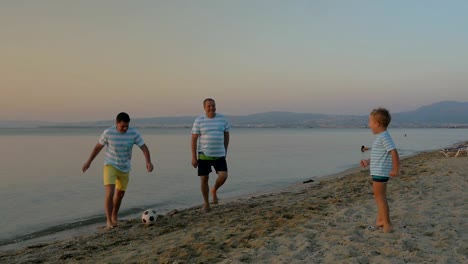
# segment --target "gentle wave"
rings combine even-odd
[[[86,219],[74,222],[66,223],[54,226],[38,231],[29,234],[16,237],[8,239],[0,240],[0,246],[11,244],[46,236],[61,232],[68,230],[75,229],[96,224],[99,223],[106,222],[106,217],[102,215],[96,216]],[[131,208],[119,212],[119,216],[124,218],[131,215],[135,215],[140,213],[146,209],[143,208]]]

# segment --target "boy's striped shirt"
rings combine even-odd
[[[373,143],[371,150],[371,154],[370,161],[371,159],[370,168],[371,175],[375,176],[390,177],[390,172],[393,168],[392,159],[390,152],[391,150],[396,149],[396,147],[388,131],[384,131],[377,135],[377,136]]]

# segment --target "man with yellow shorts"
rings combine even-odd
[[[103,180],[105,186],[115,184],[115,187],[117,190],[126,191],[128,185],[129,179],[129,173],[126,173],[115,168],[114,166],[110,165],[106,165],[104,166],[103,177],[104,175]]]
[[[118,212],[123,198],[129,182],[129,175],[131,168],[131,158],[133,145],[137,145],[142,151],[146,161],[146,167],[148,172],[152,172],[154,167],[151,161],[150,151],[144,142],[139,132],[135,129],[129,126],[130,118],[127,113],[122,112],[117,115],[116,120],[116,125],[104,130],[98,142],[91,153],[90,157],[85,163],[82,168],[83,174],[88,169],[95,158],[105,146],[107,146],[105,156],[103,178],[106,193],[105,196],[105,210],[107,221],[106,225],[108,229],[113,228],[118,225]]]

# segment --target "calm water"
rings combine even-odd
[[[0,129],[1,166],[0,177],[0,245],[12,243],[15,239],[24,240],[26,235],[40,236],[62,230],[73,229],[79,226],[98,223],[104,224],[102,175],[103,153],[98,156],[86,174],[81,173],[81,167],[89,155],[101,132],[101,128],[42,128],[38,129]],[[335,173],[357,165],[362,158],[368,158],[368,153],[360,153],[360,145],[370,146],[374,138],[369,129],[232,129],[228,155],[229,179],[218,194],[223,199],[277,189],[308,179]],[[140,150],[134,147],[133,164],[129,187],[121,208],[122,216],[133,217],[146,208],[154,208],[161,214],[171,210],[201,205],[202,200],[196,170],[191,167],[190,129],[140,129],[149,148],[156,168],[152,173],[146,172],[144,159]],[[468,130],[462,129],[390,129],[401,156],[410,155],[421,151],[442,148],[468,139]],[[215,183],[213,173],[209,185]]]

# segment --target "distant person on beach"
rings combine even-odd
[[[364,152],[369,150],[369,148],[364,146],[363,144],[361,147],[361,152]]]
[[[226,158],[227,151],[229,143],[229,136],[230,124],[225,115],[217,114],[215,100],[208,98],[203,101],[203,106],[205,111],[205,115],[200,116],[195,119],[191,132],[192,133],[191,140],[192,164],[193,168],[198,168],[198,175],[201,181],[201,191],[203,196],[204,204],[201,210],[204,212],[208,212],[210,208],[209,199],[209,195],[211,192],[213,205],[218,203],[217,191],[225,182],[228,176],[228,172]],[[218,176],[213,188],[209,189],[209,175],[212,171],[213,166]]]
[[[131,168],[131,158],[133,145],[137,145],[143,152],[146,162],[146,168],[148,172],[152,172],[154,167],[151,161],[150,151],[144,142],[139,132],[135,128],[129,127],[130,119],[128,113],[120,112],[116,118],[116,125],[104,130],[92,152],[89,158],[85,163],[82,168],[84,174],[90,166],[92,162],[102,149],[107,145],[105,156],[103,178],[105,189],[105,210],[107,221],[106,228],[109,229],[116,227],[118,224],[118,212],[129,181],[129,175]]]
[[[377,206],[378,211],[376,223],[377,227],[383,227],[383,232],[387,233],[392,231],[392,226],[389,214],[389,208],[386,196],[387,183],[390,177],[397,177],[399,174],[399,155],[387,128],[391,120],[391,116],[388,110],[381,108],[377,108],[370,113],[369,120],[369,126],[373,134],[377,135],[372,145],[370,159],[360,161],[361,167],[366,167],[370,165],[370,171],[373,181],[373,186],[374,196]]]

